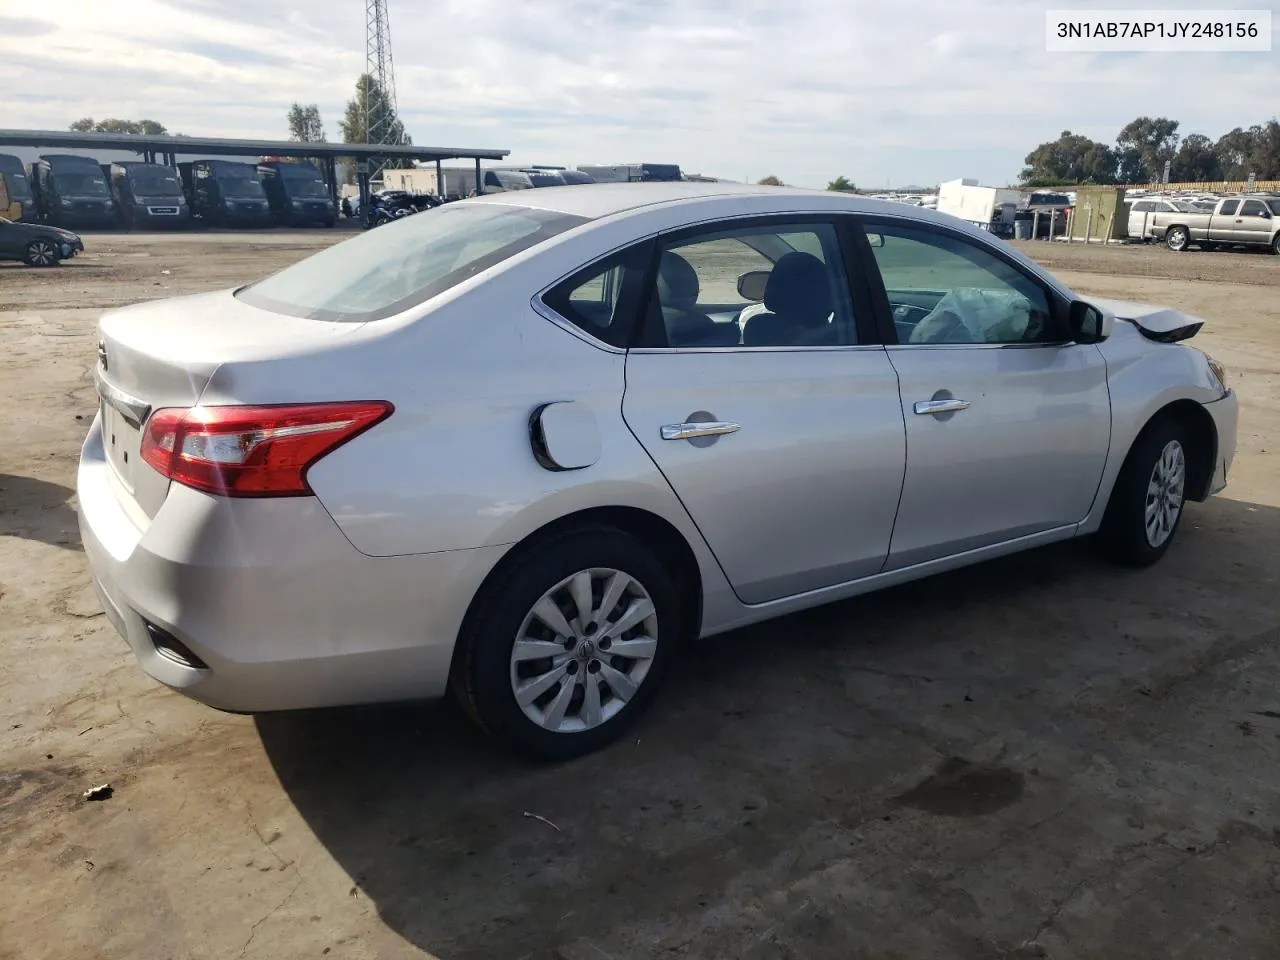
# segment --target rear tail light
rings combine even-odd
[[[157,409],[147,422],[139,451],[144,461],[167,478],[195,489],[230,497],[306,496],[312,493],[305,476],[307,469],[319,459],[391,414],[393,406],[384,400],[290,405],[246,406],[204,406]]]

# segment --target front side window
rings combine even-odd
[[[856,342],[852,309],[835,227],[828,223],[803,224],[791,222],[784,224],[711,230],[669,241],[661,249],[649,299],[642,345],[679,348],[807,347],[851,345]]]
[[[874,257],[884,283],[900,344],[1004,344],[1058,342],[1062,339],[1053,326],[1047,290],[1024,273],[972,241],[947,234],[898,225],[868,226]]]
[[[484,270],[586,221],[581,217],[521,207],[493,204],[455,204],[440,208],[427,215],[407,217],[325,249],[277,273],[237,291],[235,296],[251,305],[289,315],[327,321],[366,322],[391,316],[437,295]]]
[[[1268,211],[1264,204],[1259,200],[1248,200],[1243,203],[1240,212],[1240,216],[1263,217],[1268,217]]]

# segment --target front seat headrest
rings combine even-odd
[[[690,263],[680,255],[667,250],[662,255],[659,266],[657,281],[659,300],[662,306],[684,309],[691,309],[696,305],[700,290],[698,275]]]
[[[793,321],[812,323],[825,322],[833,310],[833,298],[826,266],[816,257],[809,253],[791,252],[780,258],[774,265],[765,288],[763,304],[770,311]]]

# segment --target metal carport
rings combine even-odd
[[[442,161],[449,159],[474,159],[477,185],[481,182],[481,160],[504,160],[510,150],[379,144],[346,144],[195,137],[0,129],[0,146],[44,147],[83,150],[105,149],[134,152],[141,155],[146,162],[160,162],[176,167],[178,155],[255,157],[268,156],[320,158],[324,161],[324,174],[332,201],[337,203],[336,159],[349,157],[356,160],[362,204],[368,200],[368,174],[360,171],[367,162],[399,159],[436,162],[438,183]]]

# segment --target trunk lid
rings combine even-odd
[[[167,496],[169,481],[141,460],[139,453],[143,428],[152,411],[166,407],[189,407],[197,403],[216,369],[226,362],[267,360],[311,349],[357,330],[361,324],[332,324],[285,316],[246,305],[227,291],[161,300],[110,311],[100,319],[95,373],[106,457],[117,483],[117,495],[134,516],[153,517]]]

